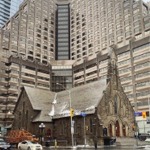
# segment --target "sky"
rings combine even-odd
[[[149,2],[150,0],[142,0],[145,2]]]

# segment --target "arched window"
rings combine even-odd
[[[111,101],[109,104],[109,113],[112,114],[113,112],[113,107]]]
[[[117,96],[115,96],[114,101],[114,113],[117,114],[118,112],[118,101]]]
[[[126,110],[125,106],[123,106],[123,116],[125,116],[125,112]]]
[[[28,130],[28,120],[29,122],[28,110],[26,112],[26,120],[25,129]]]
[[[21,118],[21,114],[22,116],[21,112],[19,112],[18,125],[18,129],[21,129],[22,125]]]

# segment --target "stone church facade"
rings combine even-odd
[[[104,95],[99,107],[98,112],[100,114],[101,118],[103,121],[103,126],[105,126],[108,130],[108,135],[111,136],[115,136],[119,137],[126,136],[133,136],[133,130],[132,128],[134,124],[134,111],[127,97],[124,92],[119,79],[118,71],[116,62],[117,62],[116,58],[114,51],[112,51],[111,57],[110,57],[108,65],[108,81],[107,79],[108,85],[108,86],[105,92],[104,90]]]

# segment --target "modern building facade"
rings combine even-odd
[[[0,3],[0,26],[4,25],[4,23],[8,21],[10,13],[10,4],[11,4],[10,0],[9,1],[5,0],[3,1],[1,0]]]
[[[0,3],[0,27],[1,27],[8,21],[10,17],[16,13],[19,9],[19,5],[24,1],[22,0],[1,0]]]
[[[55,52],[56,56],[55,55],[56,59],[57,60],[69,60],[70,58],[70,12],[69,5],[68,3],[64,4],[66,3],[61,3],[57,5],[56,22],[56,54]]]
[[[84,58],[89,56],[94,55],[100,52],[103,54],[107,54],[109,46],[115,44],[119,47],[124,45],[129,44],[129,40],[133,37],[137,38],[135,39],[141,38],[149,34],[150,23],[149,18],[149,10],[147,5],[140,0],[110,0],[100,1],[96,0],[92,1],[83,0],[82,2],[79,0],[72,0],[70,4],[71,12],[71,50],[71,59],[80,60]]]
[[[3,103],[7,97],[9,89],[14,89],[17,94],[20,90],[20,87],[25,84],[35,86],[33,87],[45,88],[56,91],[87,83],[102,78],[106,78],[108,61],[106,56],[111,46],[117,51],[119,72],[122,83],[128,97],[133,104],[137,104],[138,100],[143,102],[138,104],[139,105],[138,110],[148,110],[147,100],[150,92],[149,83],[150,78],[149,73],[150,67],[149,60],[149,54],[150,50],[149,46],[150,40],[150,14],[149,7],[141,0],[88,0],[27,0],[22,3],[19,10],[3,27],[0,31],[0,41],[1,71],[0,75],[1,79],[0,90],[1,107],[5,108],[6,103]],[[43,74],[39,75],[41,80],[39,84],[38,79],[38,72],[41,72],[35,67],[28,67],[29,64],[33,65],[36,61],[36,64],[44,65],[43,68],[51,66],[49,71],[44,72],[44,79],[42,78]],[[16,76],[14,81],[18,84],[16,86],[12,81],[14,76],[10,76],[14,73],[8,70],[14,66],[18,66],[18,74],[25,74],[25,79],[23,76]],[[10,62],[9,57],[11,56],[16,56],[19,61],[17,62]],[[1,123],[6,117],[6,110],[1,112]],[[29,62],[24,64],[25,72],[24,72],[19,62],[23,60]],[[64,88],[55,84],[59,82],[63,83]],[[6,80],[9,76],[10,80]],[[16,81],[16,77],[20,80]],[[14,104],[16,102],[14,97]],[[7,89],[7,84],[9,85]]]

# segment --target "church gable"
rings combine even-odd
[[[25,88],[23,88],[18,99],[17,104],[14,111],[14,116],[15,116],[14,118],[16,119],[14,119],[12,128],[15,129],[24,129],[28,130],[29,129],[29,125],[33,117],[37,115],[37,112],[35,112],[31,104],[30,100],[26,91]]]
[[[132,126],[134,123],[134,112],[132,107],[127,97],[123,95],[125,94],[124,93],[113,89],[111,91],[110,88],[110,84],[108,87],[104,93],[104,94],[101,101],[100,102],[97,109],[97,113],[100,115],[101,121],[104,127],[106,127],[109,131],[111,127],[111,131],[113,126],[114,129],[116,128],[115,126],[119,126],[117,127],[118,129],[119,131],[118,136],[119,136],[123,135],[123,128],[126,128],[131,131],[129,132],[127,130],[125,131],[124,132],[124,136],[126,132],[126,134],[129,133],[133,135]],[[112,136],[116,136],[117,133],[113,129],[113,131],[112,133],[108,132],[108,134]]]
[[[104,94],[100,103],[98,106],[98,114],[100,115],[103,126],[109,130],[108,134],[111,136],[121,136],[126,135],[128,134],[133,135],[132,126],[134,123],[134,111],[129,101],[129,100],[124,92],[119,78],[116,60],[114,49],[110,49],[112,50],[111,55],[109,58],[108,69],[107,79],[108,85],[105,91],[103,92]]]

